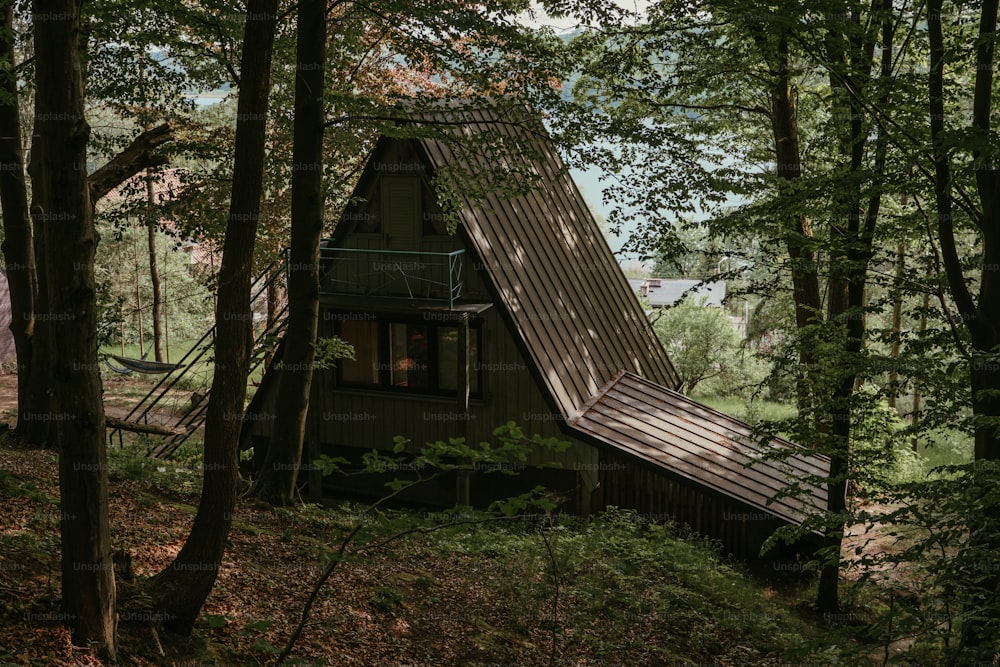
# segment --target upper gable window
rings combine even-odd
[[[358,203],[351,212],[344,215],[349,222],[355,222],[354,233],[371,234],[377,234],[382,232],[381,193],[380,184],[377,178],[375,184],[365,198],[365,200]]]
[[[441,236],[449,234],[447,220],[446,216],[438,205],[433,189],[425,180],[422,185],[422,190],[421,192],[423,201],[422,212],[422,228],[424,236]]]

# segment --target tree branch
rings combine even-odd
[[[92,173],[88,179],[92,204],[104,197],[116,187],[144,169],[168,163],[167,158],[153,153],[153,149],[174,139],[173,129],[169,124],[165,123],[142,133],[135,138],[130,145],[109,162]]]

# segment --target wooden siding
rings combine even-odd
[[[483,347],[480,357],[483,373],[483,399],[471,401],[468,420],[457,407],[455,399],[397,392],[337,387],[335,371],[319,371],[315,378],[311,409],[314,432],[309,435],[321,443],[365,448],[392,449],[394,436],[401,435],[412,439],[414,452],[424,443],[465,435],[470,442],[494,441],[493,429],[512,420],[527,434],[570,440],[561,428],[562,416],[545,409],[546,402],[518,348],[495,311],[488,311],[482,315]],[[529,458],[529,464],[558,463],[565,469],[583,469],[596,463],[597,456],[595,448],[577,441],[563,454],[536,450]],[[333,335],[332,321],[326,320],[323,335]]]
[[[598,453],[595,447],[567,435],[563,414],[552,410],[505,318],[495,307],[479,315],[482,335],[479,363],[482,371],[482,398],[471,401],[467,420],[454,398],[337,386],[335,370],[318,370],[314,376],[306,438],[322,447],[351,448],[359,455],[367,449],[392,450],[395,436],[401,435],[413,441],[408,450],[415,454],[424,443],[462,436],[472,443],[495,442],[493,430],[504,423],[515,422],[527,436],[537,435],[569,442],[570,446],[564,453],[538,449],[529,456],[527,465],[555,464],[578,475],[588,497],[597,482]],[[260,397],[251,426],[254,438],[268,437],[276,398],[271,391]],[[464,268],[469,293],[481,298],[488,293],[482,277],[483,266],[473,257],[467,257]],[[321,311],[320,336],[335,335],[338,319],[349,315],[326,306]],[[440,251],[447,252],[461,244],[460,237],[433,237]],[[407,315],[434,321],[447,314],[441,311],[412,311]],[[391,316],[382,312],[379,317]]]
[[[592,505],[596,507],[612,506],[636,511],[640,517],[655,522],[671,522],[688,527],[698,533],[721,542],[724,552],[742,559],[757,559],[762,545],[785,521],[771,513],[719,495],[706,492],[704,487],[667,474],[650,466],[639,464],[630,456],[606,451],[601,454],[600,462],[599,485],[592,498]],[[770,553],[764,556],[774,556],[778,554]]]

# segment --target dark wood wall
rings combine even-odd
[[[625,457],[601,451],[599,467],[599,484],[592,496],[592,507],[614,506],[635,511],[641,516],[655,522],[669,521],[687,526],[696,532],[722,543],[723,551],[742,559],[757,559],[763,542],[786,522],[765,511],[712,492],[698,485],[681,480]],[[787,556],[787,550],[781,549],[764,557],[775,558]]]

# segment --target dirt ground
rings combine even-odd
[[[136,404],[141,396],[152,387],[148,382],[125,377],[112,377],[103,379],[104,386],[105,414],[124,419],[129,412]],[[18,379],[16,373],[0,373],[0,421],[14,427],[16,420]],[[191,391],[179,390],[174,390],[175,394],[185,399],[190,397]]]
[[[0,374],[0,420],[13,426],[17,408],[17,375],[12,374]]]

